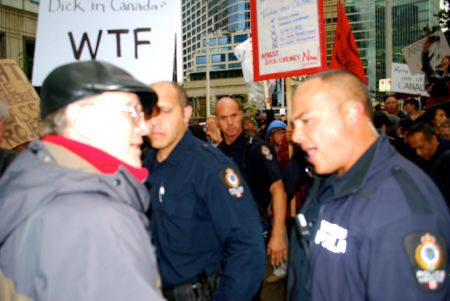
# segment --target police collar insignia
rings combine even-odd
[[[404,245],[414,272],[416,279],[421,287],[426,290],[436,290],[440,289],[445,281],[447,260],[446,250],[447,250],[444,239],[440,235],[428,232],[426,233],[420,232],[422,233],[413,233],[406,236],[404,240]]]
[[[266,157],[267,160],[272,160],[273,158],[273,156],[270,150],[267,146],[263,145],[262,147],[261,145],[260,151],[262,155]]]
[[[241,181],[237,173],[231,168],[226,168],[224,175],[224,180],[226,185],[227,185],[229,193],[234,197],[236,198],[240,198],[243,196],[244,190],[242,184],[241,186]]]

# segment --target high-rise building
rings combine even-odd
[[[247,94],[246,86],[242,78],[241,65],[233,53],[234,47],[243,42],[250,37],[250,6],[248,0],[182,0],[182,40],[184,79],[184,85],[193,101],[197,117],[205,117],[209,109],[209,113],[214,112],[214,105],[217,98],[226,95],[243,96]],[[210,106],[205,105],[209,95]]]
[[[250,36],[250,12],[248,0],[182,0],[183,60],[185,85],[189,92],[190,96],[195,99],[197,108],[205,107],[205,95],[210,95],[211,107],[218,96],[229,94],[238,95],[245,95],[247,91],[241,75],[240,65],[233,54],[233,48]],[[360,55],[369,81],[369,88],[374,94],[378,89],[378,80],[390,76],[390,64],[394,62],[403,63],[402,48],[420,39],[423,34],[423,28],[427,26],[431,27],[438,24],[437,14],[439,9],[439,0],[342,0],[358,46]],[[328,62],[330,60],[334,44],[337,15],[337,0],[323,0]],[[205,116],[205,112],[201,112],[199,116]]]
[[[423,28],[429,26],[438,25],[438,20],[436,16],[439,10],[439,0],[343,0],[347,14],[369,82],[369,89],[375,93],[378,89],[378,83],[379,79],[390,77],[390,66],[391,62],[404,63],[402,49],[421,38],[424,33]],[[337,0],[323,0],[328,62],[330,60],[334,44],[337,15]]]

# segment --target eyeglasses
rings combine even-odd
[[[127,105],[123,105],[120,110],[123,112],[125,112],[129,113],[135,125],[140,125],[138,124],[142,121],[140,120],[144,120],[144,113],[138,109],[134,106]]]

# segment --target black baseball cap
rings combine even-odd
[[[135,93],[138,96],[145,111],[150,109],[157,103],[157,95],[151,88],[136,79],[126,71],[109,63],[91,60],[66,64],[56,68],[47,76],[42,85],[40,95],[41,118],[45,117],[49,114],[75,101],[80,100],[86,97],[100,94],[104,92],[122,91]]]

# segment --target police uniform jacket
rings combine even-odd
[[[235,164],[218,150],[194,137],[188,130],[184,136],[165,161],[156,162],[156,151],[151,151],[145,163],[150,172],[150,176],[147,181],[151,198],[150,221],[164,288],[169,289],[185,283],[194,283],[198,281],[198,275],[204,272],[209,276],[219,273],[219,285],[214,294],[214,300],[250,300],[259,287],[265,272],[265,251],[258,214],[253,199],[246,183],[242,180]]]
[[[223,141],[219,144],[218,148],[233,160],[237,164],[248,183],[261,215],[264,218],[268,217],[266,211],[271,201],[270,186],[275,182],[283,178],[280,169],[276,160],[276,156],[274,152],[262,139],[249,136],[244,130],[241,134],[232,144],[228,145]]]
[[[447,300],[449,296],[449,269],[447,261],[449,252],[450,232],[450,217],[441,194],[431,179],[416,166],[398,154],[390,145],[386,137],[382,135],[376,142],[344,176],[331,175],[326,179],[319,192],[320,206],[309,244],[312,300]]]

